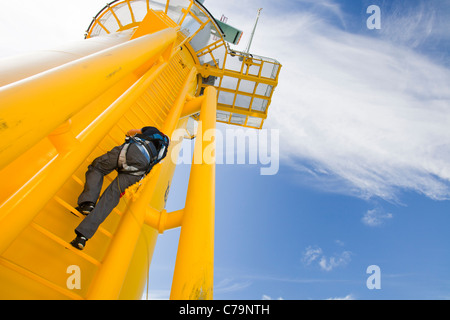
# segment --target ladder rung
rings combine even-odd
[[[129,109],[129,112],[133,113],[135,116],[145,123],[145,120],[142,119],[142,116],[137,113],[134,107],[135,106],[136,106],[139,99],[137,100],[136,101],[132,108]],[[142,127],[142,125],[138,126],[141,127]]]
[[[81,186],[82,186],[84,185],[81,179],[80,180],[77,176],[73,175],[72,174],[72,179],[78,184]]]
[[[148,119],[149,122],[155,122],[153,118],[149,115],[145,107],[142,106],[142,100],[144,103],[143,99],[138,99],[135,104],[136,106],[136,108],[140,109],[141,112],[145,114]]]
[[[67,242],[54,234],[46,229],[33,222],[30,225],[36,230],[40,232],[49,238],[54,241],[77,254],[78,255],[88,261],[97,266],[100,266],[101,264],[99,261],[79,250],[74,248]]]
[[[76,210],[75,208],[59,197],[58,196],[54,196],[54,200],[61,205],[67,209],[75,215],[80,218],[83,218],[83,215]],[[111,238],[113,237],[112,233],[101,227],[100,227],[97,229],[108,237]]]
[[[172,98],[173,99],[177,98],[176,97],[176,93],[174,92],[175,91],[170,89],[172,88],[173,90],[173,86],[169,87],[167,83],[170,83],[166,75],[162,74],[164,75],[160,75],[162,76],[160,77],[166,81],[160,81],[159,84],[161,88],[161,90],[165,92],[167,95],[167,96]]]
[[[165,111],[161,109],[160,105],[164,105],[166,102],[164,101],[159,97],[158,90],[159,89],[155,88],[151,87],[149,91],[149,94],[151,97],[156,103],[154,104],[155,108],[158,107],[159,107],[160,111]],[[158,116],[159,117],[162,119],[158,114],[159,113],[156,113]]]
[[[124,142],[120,141],[117,141],[116,138],[109,133],[106,135],[112,140],[113,140],[116,145],[120,145]]]
[[[146,94],[142,96],[143,99],[145,103],[146,103],[153,106],[158,105],[157,101],[155,101],[154,96],[151,92],[147,92]],[[164,120],[158,112],[155,112],[154,108],[149,108],[149,111],[153,112],[158,119],[159,117],[159,122],[163,123],[164,121]],[[150,90],[148,91],[153,91],[151,90]]]
[[[3,257],[0,257],[0,264],[30,279],[40,283],[66,296],[71,299],[79,300],[83,300],[83,297],[67,289],[61,287],[29,270],[21,266],[20,266],[13,262],[8,260]]]

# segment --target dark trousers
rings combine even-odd
[[[82,235],[88,239],[94,235],[100,225],[108,216],[111,212],[118,204],[122,193],[130,186],[139,181],[143,177],[119,172],[117,176],[105,190],[99,199],[100,194],[102,187],[104,176],[117,169],[118,161],[118,157],[122,146],[117,146],[103,155],[97,158],[90,164],[86,173],[86,179],[84,189],[77,200],[79,205],[85,202],[91,202],[95,204],[98,201],[94,209],[78,226],[75,230],[77,234]],[[138,148],[134,145],[130,145],[127,152],[127,164],[132,165],[144,171],[147,166],[147,160]]]

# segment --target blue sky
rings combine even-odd
[[[448,228],[450,224],[450,61],[450,0],[356,0],[220,1],[206,0],[205,5],[218,19],[224,13],[229,23],[245,32],[238,49],[245,49],[258,7],[263,9],[250,52],[278,59],[283,67],[264,128],[280,131],[280,168],[276,175],[260,176],[260,165],[217,165],[216,190],[215,299],[450,299],[450,256]],[[17,22],[15,13],[20,10],[14,2],[0,0],[3,9],[0,13],[0,53],[5,56],[81,38],[93,15],[105,5],[104,1],[79,1],[76,7],[68,1],[24,1],[30,10],[21,13],[21,17],[37,27],[25,31]],[[151,268],[149,298],[167,299],[169,295],[179,231],[171,229],[159,237]],[[167,204],[167,211],[183,208],[190,166],[181,164],[177,168]],[[368,30],[366,8],[377,4],[381,10],[381,30]],[[381,289],[368,290],[366,269],[371,265],[379,266],[381,273]],[[51,13],[52,19],[34,19],[36,10],[45,16]],[[71,15],[64,15],[70,6]]]

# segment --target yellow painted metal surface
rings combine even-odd
[[[91,54],[104,50],[125,42],[129,40],[133,34],[130,30],[115,33],[108,36],[93,38],[84,40],[74,41],[51,48],[47,50],[42,50],[25,53],[0,60],[0,87],[9,84],[62,65],[63,64],[79,59]]]
[[[213,299],[214,241],[214,223],[215,201],[215,138],[216,116],[216,90],[212,87],[207,87],[201,106],[200,124],[194,149],[194,153],[189,182],[176,261],[170,298],[178,300],[197,299]]]
[[[213,135],[216,121],[221,121],[225,111],[229,113],[228,123],[252,127],[263,126],[252,118],[264,119],[267,115],[267,106],[276,85],[280,66],[273,60],[244,57],[239,71],[228,68],[225,61],[237,55],[229,50],[213,18],[200,4],[190,0],[178,1],[176,6],[169,1],[124,0],[111,2],[97,14],[86,32],[86,42],[66,49],[60,54],[42,52],[26,60],[22,66],[0,62],[0,69],[9,72],[0,85],[0,218],[0,299],[140,299],[147,284],[149,267],[158,235],[168,229],[182,227],[171,298],[176,299],[213,299],[215,163]],[[170,136],[178,129],[186,128],[189,117],[197,113],[201,126],[197,140],[185,208],[167,213],[165,206],[175,168],[179,139],[173,139],[167,157],[140,182],[130,187],[82,252],[69,245],[74,236],[74,229],[84,217],[73,208],[83,187],[87,167],[96,157],[123,143],[125,134],[130,129],[153,125]],[[239,107],[237,95],[246,95],[251,103],[245,108]],[[220,100],[223,93],[235,94],[234,102],[228,104]],[[233,77],[238,83],[233,92],[225,82]],[[256,110],[257,99],[267,101],[265,110]],[[113,173],[105,178],[103,189],[116,177]],[[251,92],[242,86],[252,82],[255,89]],[[271,76],[264,76],[265,65],[270,65]],[[247,117],[243,123],[234,121],[236,115]],[[207,57],[213,57],[214,63],[209,63]],[[255,67],[261,70],[255,75]]]

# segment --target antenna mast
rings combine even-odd
[[[249,52],[253,38],[259,18],[262,8],[259,8],[257,14],[256,20],[252,31],[251,36],[249,40],[249,42],[245,51],[245,53],[249,53]]]

